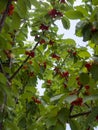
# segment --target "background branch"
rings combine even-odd
[[[9,79],[11,81],[18,73],[26,62],[27,62],[30,57],[31,56],[28,56],[19,67],[13,74]],[[39,43],[40,42],[36,43],[33,49],[31,50],[34,51],[35,50]]]
[[[91,113],[91,111],[86,112],[80,113],[73,115],[68,116],[71,118],[75,118],[81,116],[87,115]]]
[[[12,2],[12,0],[8,0],[8,2],[5,10],[1,18],[0,23],[0,34],[1,32],[5,22],[5,20],[7,16],[9,8]]]

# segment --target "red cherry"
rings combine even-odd
[[[60,0],[60,3],[66,3],[65,0]]]
[[[80,76],[76,77],[76,80],[79,81],[79,77]]]
[[[11,4],[9,7],[8,14],[9,16],[13,14],[14,9],[14,5]]]
[[[87,84],[85,87],[86,90],[89,90],[90,88],[89,84],[88,86]]]
[[[68,48],[67,52],[70,53],[73,51],[69,49]]]
[[[85,130],[90,130],[90,127],[89,127]]]
[[[68,77],[69,76],[69,72],[67,71],[64,72],[60,74],[62,75],[60,76],[64,77]]]
[[[30,56],[33,58],[35,56],[35,52],[33,51],[31,51],[29,55]]]
[[[83,99],[81,98],[77,98],[76,100],[71,103],[71,105],[76,106],[81,106],[83,103]]]
[[[97,31],[96,27],[92,27],[91,32],[93,33],[97,32]]]
[[[60,74],[60,69],[56,67],[55,66],[54,71],[58,74]]]
[[[41,102],[38,98],[37,100],[36,98],[35,103],[40,104],[41,104]]]
[[[35,55],[35,52],[33,51],[25,51],[25,54],[32,57],[32,59]]]
[[[48,30],[49,28],[50,27],[43,24],[41,24],[40,27],[41,30]]]
[[[77,83],[80,87],[82,85],[80,81],[77,82]]]
[[[48,14],[53,18],[57,17],[58,16],[63,16],[61,12],[60,12],[55,9],[53,9],[49,11]]]
[[[98,116],[97,114],[96,119],[98,122]]]
[[[28,75],[29,77],[33,77],[34,76],[34,72],[30,72]]]
[[[51,45],[55,44],[54,43],[54,41],[50,40],[49,43]]]
[[[49,85],[49,87],[52,83],[52,81],[51,80],[47,80],[47,85]]]
[[[90,64],[92,63],[86,63],[85,66],[86,67],[89,72],[90,70],[92,65]]]
[[[28,68],[27,64],[26,66],[25,64],[23,67],[24,70],[27,70]]]
[[[47,42],[43,39],[41,39],[40,42],[40,44],[45,44]]]
[[[61,59],[59,58],[61,57],[56,54],[52,54],[52,58],[54,58],[58,60]]]
[[[25,54],[28,55],[30,54],[30,51],[25,51]]]
[[[57,17],[56,16],[57,10],[55,9],[53,9],[49,11],[48,14],[53,18]]]
[[[77,54],[77,52],[73,52],[73,56],[76,56]]]
[[[44,61],[43,65],[46,70],[47,63],[45,62]]]
[[[35,97],[33,97],[35,96],[31,97],[36,104],[41,104],[41,101]]]
[[[27,63],[32,64],[32,61],[31,60]]]

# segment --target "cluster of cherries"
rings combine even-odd
[[[8,16],[12,15],[14,11],[14,5],[12,3],[9,7],[8,12]]]
[[[33,51],[25,51],[25,54],[33,58],[35,56],[35,52]]]
[[[41,101],[35,97],[33,95],[32,100],[37,104],[41,104]]]

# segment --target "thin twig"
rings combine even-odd
[[[69,118],[75,118],[80,116],[84,116],[90,114],[92,112],[90,111],[86,112],[80,113],[74,115],[70,115]]]
[[[13,74],[9,79],[10,81],[16,76],[23,66],[28,60],[30,57],[29,55],[22,63],[19,67]],[[36,44],[32,50],[33,52],[35,50],[39,43],[40,42],[36,43]]]
[[[8,2],[5,10],[1,18],[0,23],[0,34],[1,32],[3,27],[8,13],[9,8],[12,2],[12,0],[8,0]]]

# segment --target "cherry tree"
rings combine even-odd
[[[43,130],[66,130],[66,124],[70,125],[71,130],[93,130],[98,124],[98,57],[98,0],[82,0],[81,5],[77,6],[74,5],[75,0],[9,0],[0,0],[0,130]],[[58,34],[59,27],[56,23],[56,21],[60,21],[65,30],[70,29],[70,20],[78,20],[75,29],[75,35],[83,38],[84,43],[86,46],[79,47],[74,39],[70,37],[64,39],[63,34]],[[38,83],[41,79],[43,81],[42,88],[46,91],[41,96],[38,89]],[[28,34],[29,32],[33,40],[28,42]],[[92,53],[90,53],[88,48],[92,48]]]

